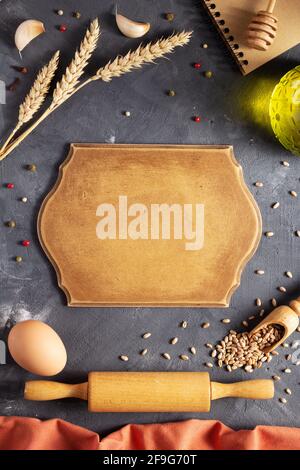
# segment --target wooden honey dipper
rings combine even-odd
[[[256,333],[261,329],[268,326],[273,325],[278,325],[282,327],[284,332],[280,340],[273,344],[269,347],[264,349],[265,353],[271,352],[275,349],[281,344],[296,330],[299,325],[300,309],[300,296],[298,298],[290,302],[288,306],[284,305],[276,308],[259,323],[250,333],[251,336]]]
[[[262,51],[266,51],[273,42],[276,36],[278,19],[273,15],[273,11],[275,7],[276,0],[270,0],[266,11],[259,11],[253,18],[247,29],[247,39],[248,45],[252,48]]]

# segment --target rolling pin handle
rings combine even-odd
[[[212,400],[229,397],[252,399],[269,399],[274,397],[274,384],[272,380],[257,379],[259,380],[248,380],[248,381],[226,384],[215,382],[211,382],[211,398]]]
[[[53,381],[41,380],[36,380],[34,381],[28,381],[25,383],[24,398],[28,400],[39,401],[44,401],[60,399],[65,398],[78,398],[83,400],[87,400],[88,396],[88,382],[77,384],[66,384],[58,382]]]

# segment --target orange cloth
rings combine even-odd
[[[158,424],[135,425],[131,424],[126,426],[102,439],[100,443],[98,434],[62,420],[54,419],[43,422],[33,418],[11,417],[0,417],[0,450],[96,450],[183,450],[300,450],[300,429],[296,428],[264,426],[258,426],[253,430],[234,431],[218,421],[189,420],[181,422]]]

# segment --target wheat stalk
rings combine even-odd
[[[34,115],[39,109],[43,103],[49,90],[50,85],[58,65],[59,55],[59,51],[56,51],[55,53],[47,65],[46,65],[39,71],[37,76],[29,92],[26,96],[23,102],[19,107],[18,121],[15,127],[7,139],[2,148],[3,150],[8,144],[12,138],[15,134],[22,126],[24,124],[31,120]]]
[[[80,45],[79,49],[75,52],[75,56],[67,68],[61,79],[56,85],[53,95],[53,99],[50,106],[50,110],[57,107],[61,104],[71,95],[79,81],[80,78],[94,50],[95,50],[100,33],[100,30],[97,17],[96,19],[92,21],[88,30],[87,30],[84,38]]]
[[[92,80],[100,79],[108,83],[112,78],[120,76],[137,68],[139,68],[145,63],[153,63],[155,59],[162,57],[167,54],[173,52],[174,48],[179,46],[183,46],[189,42],[192,32],[186,32],[184,31],[178,34],[174,34],[166,38],[162,38],[156,42],[146,44],[145,46],[141,45],[134,51],[130,51],[124,56],[117,56],[114,61],[110,62],[96,72],[96,75],[92,77]]]
[[[152,63],[158,58],[162,57],[171,52],[178,46],[183,46],[189,42],[192,32],[183,32],[161,39],[156,42],[146,44],[145,46],[141,45],[134,51],[130,51],[124,56],[117,56],[114,60],[109,62],[103,67],[98,69],[95,75],[88,79],[78,85],[79,79],[96,45],[91,43],[96,42],[99,35],[98,23],[96,19],[93,23],[93,40],[91,39],[92,31],[92,26],[85,37],[90,47],[89,51],[85,56],[83,44],[88,44],[83,41],[77,55],[77,67],[73,60],[62,78],[55,88],[51,105],[46,110],[25,132],[18,137],[5,149],[0,149],[0,161],[2,160],[28,136],[43,120],[63,103],[82,88],[93,81],[100,80],[108,82],[114,77],[118,77],[137,68],[139,68],[145,63]]]

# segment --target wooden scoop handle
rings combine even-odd
[[[211,382],[211,399],[214,400],[222,398],[229,397],[252,399],[269,399],[274,397],[274,384],[272,380],[257,379],[259,380],[252,380],[246,381],[227,384],[220,383],[216,382]]]
[[[267,12],[272,13],[274,9],[276,4],[276,0],[270,0],[267,8]]]

